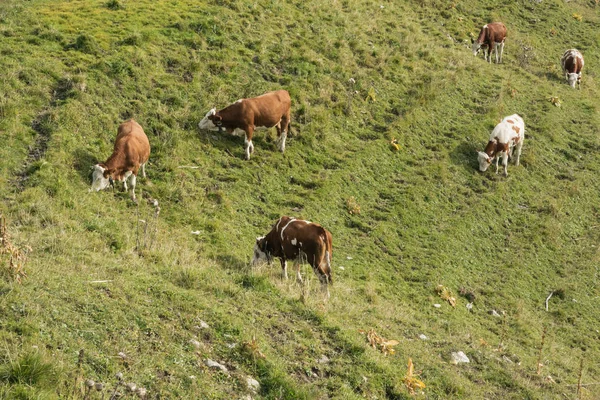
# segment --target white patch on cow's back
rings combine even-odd
[[[243,100],[244,99],[240,99],[236,101],[235,104],[238,104],[242,102]]]
[[[297,242],[296,238],[295,238],[291,240],[291,244],[295,246],[297,243]]]
[[[283,236],[285,229],[293,222],[297,220],[293,218],[282,228],[281,233],[281,240],[283,240]]]

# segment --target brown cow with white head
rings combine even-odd
[[[504,47],[504,43],[507,35],[507,28],[502,22],[495,22],[483,26],[476,41],[472,39],[472,46],[473,54],[477,55],[482,48],[487,47],[488,53],[486,58],[485,50],[484,51],[484,56],[491,64],[491,53],[493,48],[495,51],[496,59],[496,63],[502,63],[502,56]]]
[[[280,258],[281,265],[284,278],[287,279],[287,260],[295,260],[297,278],[301,283],[300,264],[305,261],[312,266],[313,270],[319,279],[327,300],[329,296],[328,284],[332,283],[331,273],[332,239],[330,232],[319,225],[308,221],[282,216],[267,235],[257,238],[254,250],[252,265],[255,265],[261,261],[266,261],[270,264],[274,256]]]
[[[575,88],[577,83],[580,89],[581,87],[581,77],[582,71],[584,64],[584,59],[581,53],[576,49],[568,49],[563,55],[561,59],[561,63],[563,72],[569,84],[573,88]]]
[[[90,191],[99,191],[107,188],[115,181],[123,181],[125,191],[128,191],[127,182],[129,180],[132,191],[132,200],[136,202],[135,190],[137,174],[140,168],[142,169],[142,176],[146,178],[145,169],[145,165],[149,159],[150,151],[150,145],[148,139],[141,126],[132,119],[121,124],[118,129],[118,134],[115,141],[113,153],[104,163],[100,163],[93,166],[92,185]]]
[[[254,148],[252,141],[253,134],[255,129],[276,127],[278,135],[278,146],[280,151],[284,153],[286,140],[290,122],[290,115],[291,99],[289,93],[285,90],[278,90],[253,98],[241,99],[221,110],[211,109],[198,125],[200,129],[215,131],[226,131],[231,135],[245,134],[245,151],[246,159],[249,160]]]

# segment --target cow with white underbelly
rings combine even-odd
[[[329,296],[328,284],[332,283],[331,271],[332,239],[330,232],[319,225],[308,221],[282,216],[275,224],[269,233],[262,237],[257,238],[254,250],[252,264],[255,265],[261,261],[271,262],[274,257],[280,258],[281,265],[284,278],[287,279],[287,260],[295,260],[297,280],[302,281],[300,270],[300,264],[304,262],[310,264],[321,283],[322,289],[327,299]]]
[[[200,129],[215,131],[225,131],[231,134],[245,134],[245,156],[248,161],[254,149],[252,142],[254,130],[258,128],[270,128],[274,126],[277,128],[279,150],[284,153],[287,134],[289,129],[291,101],[289,93],[285,90],[277,90],[253,98],[241,99],[217,112],[214,108],[209,111],[198,125]]]

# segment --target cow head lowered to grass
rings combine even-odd
[[[303,262],[310,264],[320,281],[326,299],[329,298],[328,284],[332,284],[331,272],[332,240],[330,232],[319,225],[308,221],[282,216],[275,224],[269,233],[256,239],[253,253],[252,266],[262,262],[270,263],[274,257],[280,258],[281,265],[284,278],[287,279],[287,260],[294,260],[298,282],[302,282],[300,271],[300,266]]]

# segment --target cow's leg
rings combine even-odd
[[[504,46],[505,43],[503,42],[505,41],[501,42],[500,47],[500,63],[502,63],[502,59]]]
[[[508,174],[507,170],[508,160],[508,152],[505,151],[502,155],[502,164],[504,168],[504,176],[507,176]]]
[[[252,143],[253,129],[249,127],[246,131],[245,140],[244,139],[245,149],[245,154],[246,160],[250,160],[250,155],[254,152],[254,147]]]
[[[141,164],[142,176],[143,178],[147,178],[146,177],[145,167],[146,163],[142,163],[144,164]]]
[[[288,279],[287,268],[287,262],[284,257],[280,259],[282,270],[283,277],[286,281]]]
[[[137,202],[135,194],[136,179],[136,175],[135,174],[131,174],[129,180],[130,178],[130,182],[132,190],[132,200],[135,202]]]
[[[279,135],[280,133],[279,142],[279,150],[283,153],[285,150],[285,144],[289,127],[290,120],[289,111],[288,114],[283,116],[281,121],[280,122]]]
[[[499,157],[498,153],[495,157],[496,175],[497,173],[498,175],[498,167]]]
[[[523,140],[519,140],[519,141],[516,145],[516,152],[515,165],[518,166],[520,162],[520,157],[523,144]]]

